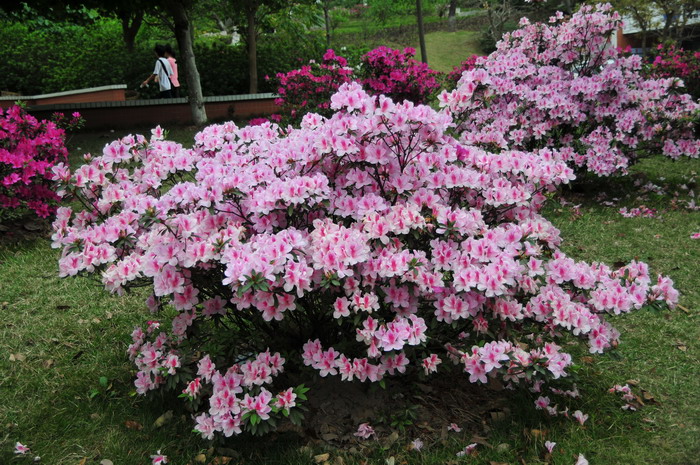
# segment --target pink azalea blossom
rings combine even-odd
[[[376,434],[372,426],[369,425],[369,423],[363,423],[359,425],[358,429],[354,434],[355,436],[363,439],[367,439]]]
[[[573,414],[572,416],[582,425],[586,422],[589,417],[588,414],[583,414],[580,410],[576,410]]]
[[[550,455],[556,445],[556,442],[548,441],[545,442],[545,447]]]
[[[16,442],[15,446],[14,453],[20,455],[24,455],[30,452],[30,448],[28,446],[24,445],[19,442]]]
[[[447,428],[449,430],[447,431],[452,431],[458,433],[462,431],[462,429],[455,423],[450,423]]]
[[[468,445],[461,451],[457,452],[456,456],[460,457],[474,455],[476,454],[477,443],[473,443]]]
[[[152,460],[152,465],[163,465],[168,463],[168,461],[167,456],[163,455],[162,455],[160,450],[158,450],[155,455],[151,455],[150,457]]]

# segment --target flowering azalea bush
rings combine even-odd
[[[678,296],[669,278],[651,276],[645,263],[633,262],[618,269],[573,260],[561,252],[559,231],[538,213],[547,193],[574,178],[573,172],[555,151],[543,149],[531,152],[512,150],[493,153],[460,142],[447,133],[453,123],[449,115],[424,106],[369,95],[356,83],[348,83],[331,98],[332,117],[306,114],[300,128],[284,130],[272,123],[240,128],[231,123],[209,126],[196,135],[193,149],[163,140],[159,127],[150,139],[132,135],[110,143],[101,155],[73,172],[61,164],[53,169],[64,193],[79,198],[88,208],[82,211],[61,207],[54,223],[53,245],[63,250],[59,263],[60,275],[97,274],[109,291],[119,293],[141,285],[153,290],[146,304],[157,319],[134,331],[128,353],[138,369],[136,385],[139,394],[166,387],[180,391],[198,413],[195,429],[206,438],[267,429],[286,416],[296,420],[307,388],[296,384],[294,376],[337,376],[348,382],[379,382],[391,376],[465,375],[472,383],[487,383],[490,377],[542,392],[546,383],[565,378],[574,362],[559,342],[565,332],[583,340],[594,354],[616,346],[619,334],[606,319],[649,305],[675,305]],[[357,433],[372,434],[365,426]]]
[[[426,63],[415,60],[415,49],[408,47],[401,50],[380,46],[364,55],[361,59],[361,83],[368,92],[379,95],[385,95],[398,102],[408,100],[416,104],[428,104],[430,98],[440,87],[439,77],[441,73],[437,71],[430,69]]]
[[[370,94],[384,95],[395,101],[402,101],[406,99],[417,104],[426,104],[440,86],[439,78],[440,73],[431,69],[424,63],[414,60],[415,50],[411,48],[396,50],[386,47],[379,47],[362,56],[360,65],[357,72],[347,65],[347,60],[330,49],[325,53],[321,64],[313,61],[299,69],[277,74],[276,79],[279,83],[278,96],[275,103],[282,107],[282,112],[290,118],[292,122],[299,123],[306,113],[314,112],[326,117],[331,115],[330,98],[342,84],[354,81],[360,82]]]
[[[683,80],[685,86],[689,94],[696,100],[700,97],[700,51],[695,51],[685,50],[672,44],[659,44],[657,48],[657,54],[646,72],[651,76],[657,78],[677,78]]]
[[[282,112],[294,121],[299,121],[307,112],[314,112],[324,115],[330,115],[330,98],[342,84],[352,80],[353,70],[347,66],[347,60],[343,57],[336,55],[333,50],[327,50],[323,57],[323,61],[319,63],[312,61],[298,69],[275,75],[279,86],[278,91],[278,97],[274,102],[282,107]]]
[[[699,105],[679,87],[678,80],[670,78],[646,78],[642,72],[642,62],[639,56],[625,56],[609,44],[610,35],[620,26],[620,16],[607,5],[583,6],[568,20],[560,13],[550,19],[548,24],[530,24],[524,17],[518,29],[505,35],[498,48],[474,69],[464,72],[455,91],[443,91],[439,98],[442,106],[457,122],[462,142],[495,150],[554,148],[573,167],[603,176],[626,171],[628,166],[645,153],[662,153],[675,159],[683,155],[698,157],[700,144],[694,133],[697,122]]]
[[[4,111],[0,108],[0,218],[15,210],[29,210],[41,217],[46,217],[54,213],[59,198],[54,191],[51,170],[56,163],[67,161],[68,152],[65,146],[65,131],[56,123],[58,122],[70,128],[81,124],[81,115],[75,112],[71,118],[64,117],[61,113],[57,122],[36,119],[25,111],[21,106],[15,105]]]

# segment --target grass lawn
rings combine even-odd
[[[415,15],[393,15],[386,20],[383,24],[378,23],[370,18],[349,18],[341,22],[337,28],[332,32],[339,34],[363,34],[376,32],[388,28],[402,26],[411,26],[417,24],[417,20]],[[424,23],[430,23],[444,21],[446,20],[436,15],[429,14],[424,16]]]
[[[480,33],[476,31],[459,30],[454,32],[440,31],[426,34],[426,49],[428,57],[428,63],[432,69],[443,72],[450,72],[456,66],[474,54],[482,54],[479,42]],[[419,44],[410,45],[416,49],[416,59],[421,61],[422,57]]]
[[[513,393],[509,414],[489,427],[488,443],[494,447],[480,446],[478,456],[456,459],[455,453],[471,442],[470,435],[453,434],[445,440],[427,443],[422,453],[407,451],[406,444],[416,437],[403,435],[394,445],[373,448],[367,457],[343,452],[343,462],[333,462],[338,453],[331,451],[331,463],[385,463],[386,458],[395,456],[395,463],[422,464],[544,464],[544,440],[558,442],[549,464],[572,465],[578,452],[586,455],[592,465],[639,464],[690,465],[700,463],[700,406],[696,398],[700,390],[700,241],[692,241],[689,234],[700,231],[700,213],[671,207],[676,190],[682,199],[689,199],[683,185],[697,188],[689,173],[700,172],[700,160],[673,161],[654,158],[635,167],[633,178],[593,180],[581,184],[585,192],[566,192],[565,198],[580,209],[552,202],[545,213],[561,229],[566,252],[578,259],[612,263],[636,258],[648,262],[653,271],[671,275],[682,294],[682,308],[667,312],[644,310],[611,321],[622,333],[620,348],[606,355],[596,356],[582,364],[577,385],[585,397],[578,406],[591,417],[583,427],[569,420],[551,419],[533,409],[529,397]],[[125,355],[131,329],[149,318],[144,311],[143,295],[110,296],[98,284],[83,278],[61,280],[57,276],[57,254],[43,235],[0,239],[0,432],[0,464],[29,463],[29,459],[13,458],[12,450],[16,440],[29,445],[42,458],[41,463],[53,465],[99,464],[105,458],[117,465],[150,464],[149,456],[160,449],[177,465],[194,464],[196,455],[205,452],[208,458],[226,454],[191,433],[192,422],[179,401],[158,396],[149,399],[133,396],[132,368]],[[225,444],[242,455],[230,463],[309,464],[314,461],[295,438],[284,435],[262,439],[241,438]],[[620,398],[606,392],[610,386],[638,379],[637,390],[645,389],[655,400],[636,412],[622,411]],[[85,133],[73,138],[73,164],[79,160],[77,147],[94,153],[121,132]],[[660,210],[658,218],[623,218],[617,211],[621,206],[636,207],[642,204]],[[650,181],[666,190],[664,194],[641,193],[634,180]],[[193,129],[172,130],[172,138],[182,142],[192,139]],[[153,423],[166,411],[173,411],[173,419],[159,428]],[[594,199],[602,193],[615,204],[607,207]],[[324,452],[322,445],[314,445],[313,453]]]

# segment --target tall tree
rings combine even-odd
[[[322,0],[322,6],[324,14],[324,20],[326,39],[326,46],[329,50],[331,47],[331,27],[332,29],[330,14],[330,0]]]
[[[180,53],[180,57],[184,67],[185,82],[187,83],[188,91],[188,99],[193,121],[195,125],[202,125],[207,122],[207,118],[199,73],[196,64],[195,56],[193,48],[193,38],[191,22],[189,17],[188,10],[192,5],[192,0],[164,0],[163,7],[170,15],[173,19],[174,31]]]
[[[144,18],[144,11],[141,9],[123,9],[115,11],[115,13],[121,22],[122,30],[122,36],[126,47],[129,52],[133,52],[135,44],[135,40]]]
[[[244,13],[246,21],[246,43],[248,51],[249,83],[249,93],[254,94],[258,92],[257,57],[257,38],[256,15],[262,3],[262,0],[238,0],[242,5],[242,9]]]
[[[451,31],[455,31],[456,27],[456,18],[457,0],[450,0],[449,2],[448,15],[448,23]]]
[[[292,1],[278,0],[232,0],[235,11],[242,20],[245,30],[245,41],[248,53],[249,79],[249,93],[258,93],[257,46],[258,35],[262,27],[273,29],[277,27],[284,27],[288,33],[291,25],[293,29],[304,29],[309,21],[315,22],[315,26],[321,25],[318,19],[322,20],[320,15],[321,11],[316,4],[316,0],[296,0]],[[280,12],[287,16],[286,21],[271,21],[272,17],[279,16]],[[300,21],[293,21],[294,17],[300,17]],[[297,7],[309,7],[313,8],[300,9]]]
[[[421,59],[423,63],[428,63],[427,52],[426,48],[424,27],[423,18],[422,4],[421,0],[416,0],[416,14],[418,27],[418,31],[421,53]]]

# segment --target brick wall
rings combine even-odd
[[[78,110],[86,120],[86,128],[125,128],[138,126],[175,125],[185,125],[192,124],[190,107],[185,98],[164,100],[145,100],[39,105],[29,107],[29,112],[40,118],[49,118],[53,112],[71,113]],[[279,107],[274,102],[275,95],[270,94],[247,95],[212,97],[205,97],[205,107],[209,120],[216,121],[266,116],[279,111]]]

